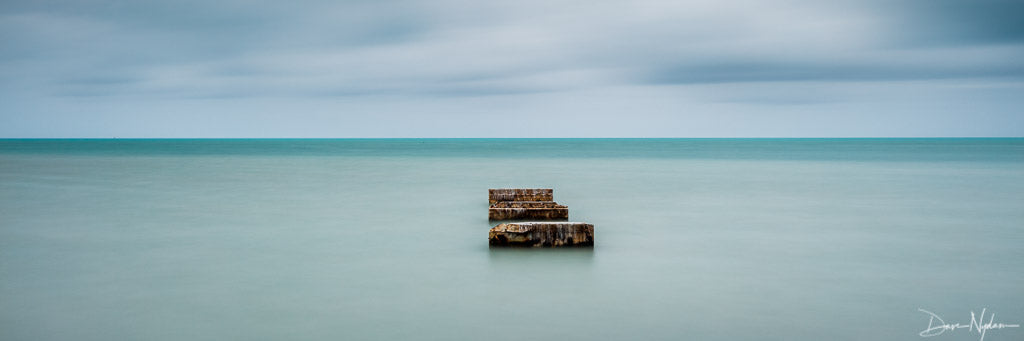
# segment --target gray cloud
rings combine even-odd
[[[826,2],[798,0],[559,2],[525,0],[490,2],[450,0],[253,2],[249,1],[177,1],[58,0],[1,3],[0,18],[0,99],[8,134],[56,101],[89,101],[80,104],[111,110],[107,103],[131,103],[139,107],[166,101],[258,101],[269,97],[296,104],[365,108],[385,101],[411,104],[392,108],[414,115],[416,104],[443,105],[445,111],[488,111],[486,103],[507,105],[510,98],[525,107],[559,116],[575,105],[554,98],[597,100],[588,94],[596,94],[623,102],[605,107],[642,108],[658,120],[668,111],[680,112],[698,108],[711,114],[742,110],[759,111],[751,105],[879,105],[862,87],[843,83],[874,83],[879,88],[943,89],[958,82],[982,83],[1002,94],[1024,82],[1024,23],[1018,18],[1024,7],[1019,1],[989,0],[840,1]],[[999,94],[997,101],[1006,118],[1016,122],[1021,103]],[[637,91],[658,94],[664,98],[635,105]],[[707,89],[724,89],[721,84],[736,84],[726,96]],[[770,97],[753,85],[773,84]],[[742,108],[715,106],[724,103],[743,104]],[[808,91],[807,83],[829,91]]]
[[[880,52],[859,58],[838,58],[831,60],[807,58],[797,55],[788,60],[769,60],[733,58],[714,61],[698,61],[676,65],[661,65],[651,70],[642,80],[654,83],[697,83],[807,81],[873,81],[984,78],[1018,80],[1024,78],[1024,64],[1015,61],[1024,58],[1024,47],[1006,48],[981,48],[974,51],[967,49],[956,51],[924,51],[893,53]]]
[[[913,0],[911,1],[881,1],[872,4],[878,8],[878,15],[886,17],[896,37],[895,43],[915,46],[926,45],[965,45],[988,44],[1018,44],[1024,42],[1024,20],[1021,20],[1021,13],[1024,13],[1024,2],[1013,0],[987,0],[969,1],[947,0]]]
[[[68,65],[72,74],[50,75],[52,83],[73,84],[75,79],[147,79],[136,90],[144,94],[183,88],[232,87],[238,94],[252,89],[255,96],[277,91],[289,95],[347,92],[445,93],[450,94],[501,93],[500,89],[550,91],[607,82],[672,83],[704,83],[762,81],[925,79],[971,77],[1020,77],[1022,50],[1018,45],[980,57],[972,50],[936,49],[933,43],[970,41],[974,44],[1015,43],[1024,31],[1012,15],[1021,6],[1009,1],[982,1],[968,5],[953,1],[920,1],[889,5],[862,6],[858,2],[823,5],[808,2],[664,3],[656,2],[553,5],[542,3],[483,5],[470,2],[297,2],[290,6],[242,2],[76,1],[6,5],[3,23],[9,43],[0,55],[3,59],[56,59],[55,64]],[[523,74],[562,73],[582,68],[590,70],[593,77],[580,83],[524,84]],[[487,78],[472,91],[451,91],[467,78]],[[113,95],[125,89],[110,88]]]

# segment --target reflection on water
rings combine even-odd
[[[534,267],[559,266],[590,266],[593,262],[595,251],[595,247],[578,247],[544,248],[506,247],[502,247],[490,246],[488,252],[488,259],[491,265],[500,267],[511,266],[527,268]]]

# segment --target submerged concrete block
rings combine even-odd
[[[553,189],[489,189],[489,203],[492,204],[503,201],[553,201]]]
[[[594,225],[578,222],[524,222],[522,223],[512,223],[500,224],[489,230],[489,245],[494,246],[554,247],[563,246],[594,246]]]
[[[489,220],[537,219],[552,220],[568,220],[568,207],[564,205],[560,205],[552,201],[500,201],[490,206],[489,211]]]

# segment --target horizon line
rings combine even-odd
[[[721,137],[0,137],[0,140],[413,140],[453,140],[457,139],[472,140],[499,139],[517,139],[521,140],[534,139],[558,139],[565,140],[576,139],[580,140],[587,139],[620,139],[624,140],[631,139],[1020,139],[1024,136],[851,136],[841,137],[819,136],[797,137],[769,136],[745,137],[736,137],[725,136]]]

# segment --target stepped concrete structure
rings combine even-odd
[[[594,246],[594,225],[578,222],[524,222],[522,223],[512,223],[500,224],[489,230],[489,245],[494,246],[550,247],[573,246]]]
[[[489,203],[494,204],[501,201],[553,201],[553,189],[489,189]]]
[[[528,219],[551,220],[568,220],[569,215],[567,206],[558,204],[552,201],[500,201],[490,206],[489,211],[489,220],[507,220]]]
[[[594,243],[594,226],[588,223],[576,222],[556,222],[569,220],[568,207],[553,201],[553,189],[489,189],[489,220],[541,220],[537,221],[501,223],[489,230],[489,245],[494,246],[550,247],[577,246],[592,247]]]

